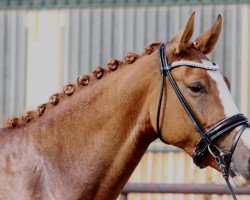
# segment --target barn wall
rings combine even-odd
[[[26,95],[25,93],[26,71],[26,41],[27,33],[24,24],[24,17],[25,13],[22,11],[0,11],[0,119],[3,119],[3,117],[21,111],[25,104]]]

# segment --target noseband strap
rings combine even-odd
[[[212,127],[206,131],[185,99],[177,85],[171,73],[171,69],[175,67],[183,66],[183,65],[192,67],[201,68],[209,70],[217,70],[218,68],[215,64],[208,66],[204,64],[191,61],[178,61],[168,65],[166,58],[166,44],[162,43],[159,48],[158,53],[159,60],[160,64],[161,80],[161,86],[157,112],[157,131],[159,139],[164,143],[168,144],[162,136],[160,129],[160,117],[161,107],[163,95],[165,84],[165,79],[167,75],[169,81],[173,88],[178,98],[186,112],[190,118],[196,130],[201,136],[201,138],[198,142],[194,150],[192,155],[194,163],[201,168],[207,167],[204,162],[204,157],[209,153],[215,158],[216,162],[219,166],[234,199],[236,199],[234,192],[228,180],[229,177],[228,172],[232,157],[233,154],[240,137],[244,131],[246,127],[250,127],[247,118],[242,114],[237,114],[227,118],[219,122]],[[238,126],[242,126],[237,133],[233,140],[231,148],[228,153],[223,153],[218,147],[213,144],[214,140],[223,135],[230,132]]]
[[[247,118],[242,114],[237,114],[223,120],[215,125],[211,128],[205,133],[211,143],[220,136],[226,134],[224,133],[228,133],[237,127],[241,125],[245,125],[243,127],[247,128]],[[201,168],[205,168],[206,166],[204,162],[204,157],[208,152],[208,147],[209,143],[208,145],[202,136],[201,138],[197,143],[192,155],[194,163]],[[239,138],[233,140],[232,145],[233,149],[231,148],[230,152],[234,152],[236,146],[239,139],[244,130],[242,132],[240,130],[236,135],[240,136],[238,137]],[[237,134],[239,133],[241,132],[241,135]]]

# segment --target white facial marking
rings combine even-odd
[[[207,71],[211,78],[216,82],[218,90],[219,90],[219,96],[222,104],[224,108],[225,116],[228,117],[229,117],[238,113],[239,113],[239,111],[235,104],[229,91],[222,75],[219,71],[211,71],[209,70]],[[248,127],[244,132],[241,137],[241,139],[248,149],[250,149],[250,130]],[[240,127],[236,128],[239,129]],[[207,62],[209,62],[208,60]]]
[[[224,109],[224,113],[226,117],[230,117],[238,113],[239,113],[239,111],[234,102],[222,75],[219,71],[215,71],[207,70],[208,74],[216,83],[217,88],[219,92],[219,96],[222,106],[223,104]],[[250,181],[241,175],[243,174],[238,174],[236,169],[235,174],[236,172],[236,176],[230,178],[230,180],[234,185],[236,187],[244,187],[248,185],[250,185]],[[249,152],[250,148],[250,128],[246,128],[241,136],[240,140],[241,140],[248,149]],[[209,61],[204,61],[202,60],[203,63],[207,65]],[[236,130],[240,130],[241,126],[236,128]],[[245,158],[249,160],[249,157]],[[248,165],[247,168],[245,169],[248,169]]]
[[[224,108],[224,112],[226,117],[229,117],[234,115],[238,113],[239,113],[239,111],[234,102],[226,84],[222,75],[219,71],[207,71],[211,78],[216,82],[217,88],[219,92],[219,96],[222,104]]]

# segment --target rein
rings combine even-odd
[[[192,155],[193,161],[197,166],[201,168],[207,167],[203,161],[205,156],[209,153],[214,157],[216,162],[220,168],[222,174],[231,193],[234,200],[237,200],[235,193],[229,181],[229,171],[230,165],[234,151],[236,147],[240,137],[244,131],[249,125],[247,118],[242,114],[237,114],[227,118],[219,122],[211,128],[206,131],[187,102],[182,94],[175,81],[171,73],[171,69],[185,65],[185,66],[196,67],[205,69],[210,70],[217,70],[218,68],[214,63],[213,66],[208,66],[204,64],[191,61],[178,61],[168,65],[166,58],[166,43],[162,43],[159,48],[158,55],[160,64],[161,80],[161,86],[159,99],[157,113],[157,132],[159,139],[164,143],[168,144],[163,138],[160,129],[160,116],[162,100],[163,96],[163,92],[165,85],[165,77],[167,76],[178,98],[186,112],[190,118],[197,132],[201,135],[201,139],[197,143]],[[226,153],[222,152],[220,148],[213,144],[214,140],[218,138],[218,137],[227,133],[240,126],[241,126],[234,138],[230,150]]]

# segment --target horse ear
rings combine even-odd
[[[186,25],[181,32],[178,33],[170,42],[176,43],[175,44],[175,53],[181,53],[181,51],[185,49],[188,46],[190,39],[192,36],[194,29],[194,20],[195,12],[193,12],[188,21]]]
[[[222,24],[222,20],[221,15],[218,15],[218,16],[214,24],[208,30],[204,32],[199,36],[195,39],[194,44],[194,48],[204,54],[207,54],[211,52],[214,48],[217,42],[221,32]]]

